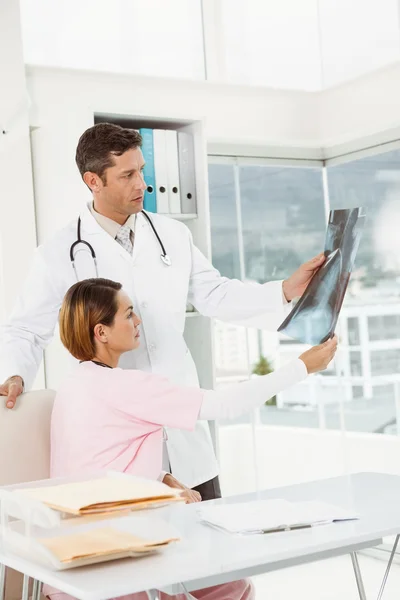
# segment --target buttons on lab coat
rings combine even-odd
[[[154,352],[156,349],[156,345],[154,343],[150,343],[148,346],[148,350],[151,352]]]
[[[148,306],[147,302],[142,302],[141,304],[141,308],[146,309]]]

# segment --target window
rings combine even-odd
[[[390,349],[392,350],[372,351],[371,354],[371,369],[372,375],[378,376],[381,375],[386,375],[394,373],[400,373],[400,349]]]
[[[53,0],[21,0],[21,19],[25,62],[31,64],[149,75],[204,79],[204,54],[202,28],[201,0],[168,0],[72,0],[57,3]]]
[[[337,382],[336,371],[332,366],[320,379],[310,378],[301,384],[278,394],[275,402],[259,409],[260,423],[294,426],[339,428],[344,424],[349,431],[390,433],[385,424],[396,420],[394,383],[400,376],[400,254],[397,247],[400,222],[399,188],[400,150],[327,167],[327,180],[331,208],[365,206],[367,218],[356,262],[342,311],[343,339],[348,341],[340,356],[340,368],[345,380]],[[326,218],[321,168],[301,167],[259,160],[253,164],[247,159],[220,160],[215,158],[210,166],[210,190],[213,261],[224,275],[260,282],[287,277],[299,265],[323,247]],[[238,380],[249,375],[262,355],[266,358],[270,367],[276,368],[300,355],[304,348],[297,342],[267,331],[245,331],[227,324],[217,324],[216,341],[221,386],[230,376]]]
[[[362,375],[363,403],[354,404],[355,398],[347,404],[346,428],[381,433],[390,433],[391,429],[384,424],[396,422],[396,417],[394,385],[400,374],[400,254],[398,250],[398,234],[400,223],[399,191],[400,151],[394,150],[327,168],[327,174],[330,203],[333,208],[364,206],[366,210],[366,222],[349,288],[342,311],[342,315],[359,313],[358,326],[348,317],[348,337],[350,346],[356,344],[360,347],[360,353],[352,351],[344,355],[344,369],[351,376]],[[357,423],[351,414],[352,406],[357,416]],[[359,358],[361,352],[363,372]],[[345,357],[349,355],[349,365]]]
[[[217,322],[215,328],[216,354],[215,360],[216,362],[216,375],[220,382],[223,378],[228,382],[235,379],[240,380],[248,378],[248,361],[246,332],[245,328],[237,327],[225,323]]]
[[[386,444],[379,444],[379,436],[398,435],[395,385],[400,386],[400,254],[397,249],[400,227],[400,150],[326,168],[330,204],[332,208],[366,206],[367,220],[355,266],[341,315],[342,350],[337,364],[344,377],[339,382],[333,366],[321,376],[312,377],[278,395],[249,418],[219,428],[219,435],[224,493],[240,493],[271,485],[321,477],[340,472],[368,470],[374,463],[376,470],[387,471]],[[294,168],[286,165],[254,164],[237,158],[231,165],[210,165],[211,229],[215,264],[228,276],[237,275],[258,282],[285,277],[304,260],[320,250],[324,240],[327,198],[323,194],[321,169]],[[267,358],[268,366],[276,368],[301,354],[304,349],[301,344],[270,332],[248,331],[226,324],[223,334],[216,324],[219,385],[225,385],[223,377],[231,377],[236,381],[246,378],[245,368],[247,357],[248,374],[260,354]],[[369,436],[348,436],[349,443],[339,442],[339,436],[315,436],[305,431],[310,428],[332,430],[342,429],[374,435],[374,443],[368,443]],[[224,244],[217,243],[225,226],[226,231]],[[243,451],[247,460],[243,464]]]
[[[361,377],[362,375],[362,364],[361,353],[357,351],[351,351],[350,354],[350,365],[351,375],[357,377]]]
[[[362,386],[353,386],[352,388],[353,394],[353,398],[362,398],[363,396],[364,391]]]
[[[253,165],[246,161],[224,160],[213,158],[209,168],[211,224],[213,262],[223,275],[261,283],[287,277],[304,261],[320,252],[323,245],[325,226],[325,214],[321,168],[284,166],[269,163]],[[284,338],[273,332],[250,330],[224,323],[215,323],[216,371],[218,386],[248,378],[255,368],[257,372],[275,368],[299,356],[304,349],[298,342]],[[259,418],[264,423],[318,427],[318,418],[315,394],[312,400],[309,385],[301,385],[284,392],[260,409]]]
[[[234,170],[232,165],[218,164],[210,164],[208,172],[209,178],[210,209],[211,217],[212,239],[212,248],[213,264],[224,276],[241,279],[242,276],[240,267],[239,244],[238,222],[237,221],[234,176]]]
[[[262,282],[286,278],[303,262],[320,252],[323,247],[325,223],[321,169],[309,168],[297,168],[281,166],[240,166],[239,171],[241,208],[246,279]]]
[[[368,332],[370,341],[377,341],[389,339],[400,339],[400,314],[396,315],[387,314],[389,315],[368,316]]]
[[[356,346],[360,344],[359,320],[357,317],[349,317],[347,321],[348,329],[348,337],[349,345],[352,346]]]
[[[400,182],[398,175],[400,168],[400,150],[390,152],[354,161],[338,166],[328,168],[328,176],[329,196],[332,208],[365,206],[367,214],[366,226],[363,233],[351,284],[356,286],[352,295],[355,301],[361,294],[362,304],[369,302],[377,304],[398,299],[400,305],[400,287],[397,280],[400,276],[400,254],[398,250],[398,233],[400,229],[400,213],[398,201]]]

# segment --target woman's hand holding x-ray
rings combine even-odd
[[[334,357],[337,349],[338,339],[336,335],[324,343],[317,346],[315,346],[305,352],[299,357],[305,364],[309,374],[318,372],[326,369]]]

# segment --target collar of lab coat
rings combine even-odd
[[[109,244],[113,251],[119,253],[125,260],[134,261],[139,252],[143,242],[143,235],[141,235],[148,223],[144,216],[138,212],[135,230],[135,238],[132,256],[116,241],[103,229],[92,215],[88,205],[86,205],[80,215],[82,227],[82,239],[88,241],[88,236],[102,236],[101,241],[102,243]]]
[[[93,201],[87,205],[91,214],[104,230],[115,239],[121,227],[121,225],[115,221],[106,216],[96,212],[94,208]],[[137,214],[131,214],[123,225],[128,225],[132,232],[136,231],[135,230],[135,226],[137,217]]]

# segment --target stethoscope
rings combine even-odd
[[[77,224],[77,240],[71,245],[70,250],[70,259],[72,266],[74,270],[77,281],[79,280],[75,264],[75,251],[78,245],[82,244],[88,248],[91,254],[95,267],[96,277],[99,277],[98,271],[97,260],[96,254],[92,245],[81,237],[81,219],[79,216]],[[165,248],[161,239],[151,219],[147,213],[141,210],[142,213],[148,221],[156,237],[161,249],[161,253],[160,257],[163,263],[167,266],[171,266],[171,260],[169,256],[166,252]]]

